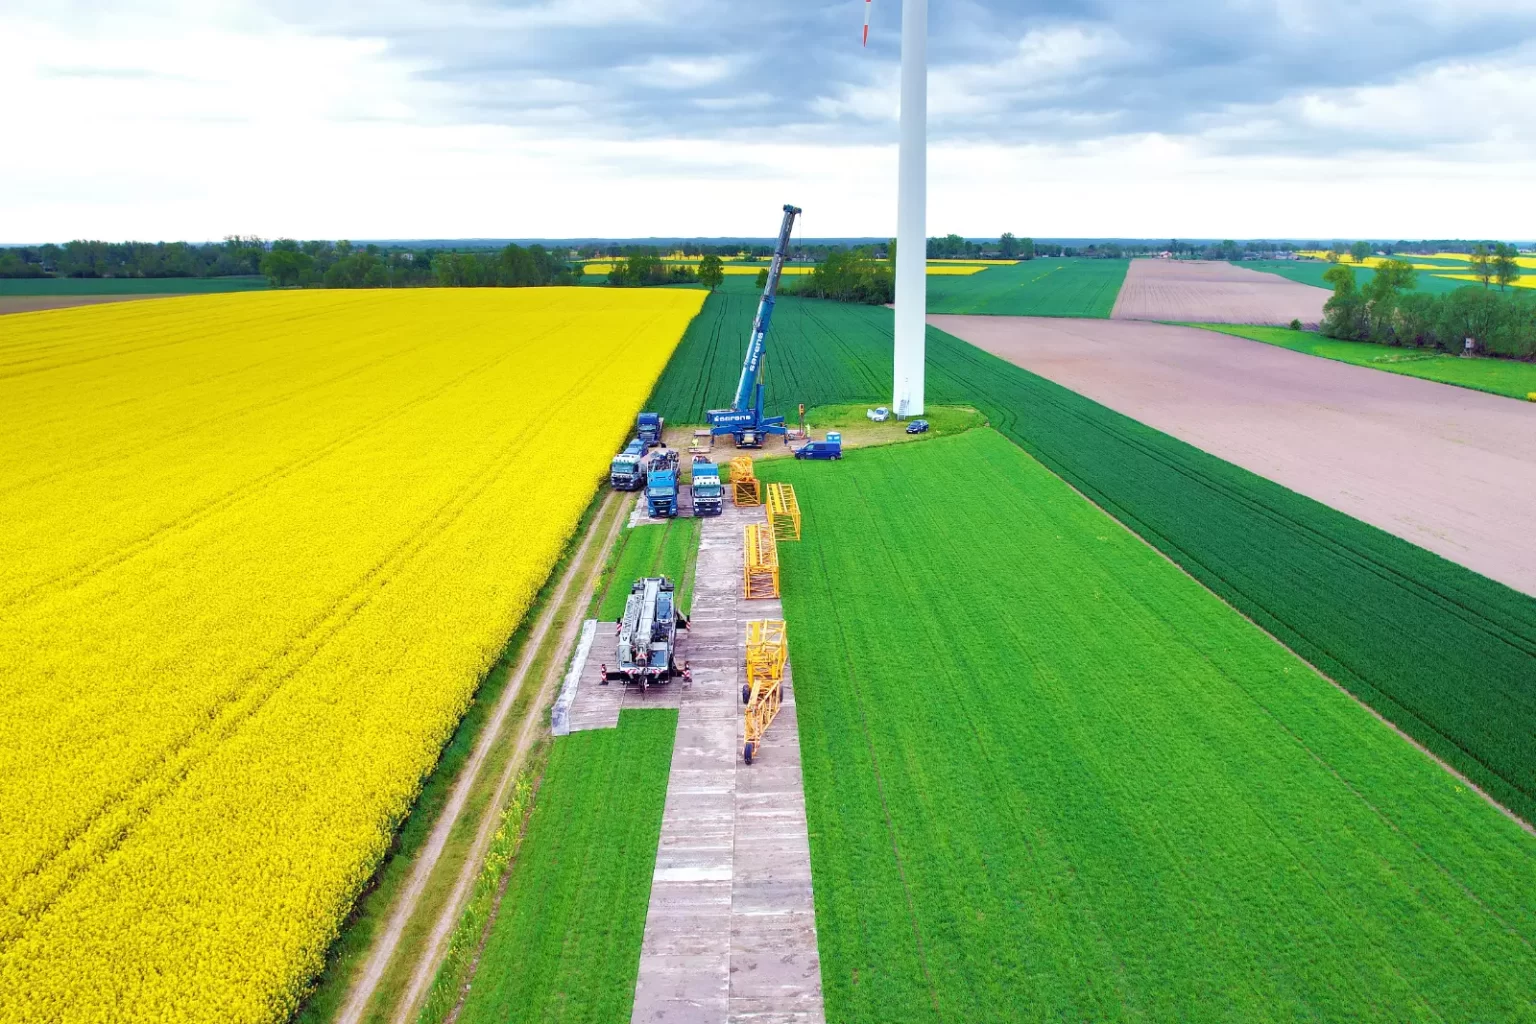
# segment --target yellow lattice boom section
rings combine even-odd
[[[750,764],[761,738],[776,716],[781,706],[783,673],[787,660],[787,642],[786,625],[783,620],[749,620],[746,650],[747,683],[744,688],[745,717],[744,732],[745,741],[744,758]]]
[[[779,540],[799,540],[801,536],[801,514],[793,486],[785,483],[770,483],[767,488],[768,504],[768,514],[775,536]]]
[[[744,597],[748,599],[771,599],[779,597],[779,564],[775,537],[768,523],[755,523],[745,526]]]
[[[758,506],[762,504],[760,482],[756,479],[752,460],[750,456],[740,456],[732,459],[730,463],[730,477],[734,491],[734,504],[739,507]]]

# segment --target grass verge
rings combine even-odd
[[[1536,364],[1516,360],[1481,357],[1468,358],[1430,350],[1395,347],[1325,338],[1315,333],[1274,327],[1258,327],[1191,323],[1183,326],[1196,327],[1281,347],[1315,356],[1523,400],[1536,393]]]
[[[1528,979],[1536,972],[1536,840],[997,433],[978,430],[924,444],[851,452],[841,464],[764,463],[762,476],[793,481],[807,516],[803,542],[781,547],[815,878],[817,925],[828,1020],[849,1021],[1058,1021],[1533,1020]]]
[[[518,1020],[601,1022],[628,1020],[632,1004],[677,722],[676,710],[624,710],[616,729],[577,732],[554,741],[521,848],[510,867],[500,905],[484,932],[473,982],[464,993],[456,1020],[464,1024]]]

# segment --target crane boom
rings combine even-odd
[[[783,208],[784,215],[766,282],[754,320],[737,388],[730,409],[712,410],[707,414],[712,434],[734,434],[739,447],[758,447],[764,433],[784,434],[783,417],[763,417],[763,386],[761,380],[761,369],[778,288],[795,219],[803,211],[787,203]]]
[[[791,205],[784,205],[784,215],[767,279],[754,320],[741,375],[732,405],[733,410],[742,411],[751,407],[752,401],[776,298],[777,291],[795,217],[803,211]]]

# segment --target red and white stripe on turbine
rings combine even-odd
[[[865,12],[863,31],[863,45],[867,48],[870,22],[870,13],[872,4],[872,0],[865,0],[864,8]]]

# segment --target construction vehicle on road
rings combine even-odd
[[[614,489],[626,491],[640,490],[644,485],[645,479],[643,461],[645,446],[639,438],[635,438],[613,459],[610,470],[610,483]]]
[[[618,630],[617,667],[602,666],[603,684],[614,682],[641,686],[643,690],[683,674],[675,660],[677,628],[688,626],[687,620],[676,609],[674,584],[668,577],[641,578],[633,583]]]
[[[713,516],[723,514],[723,490],[718,466],[707,459],[696,456],[692,465],[692,481],[691,485],[693,510],[695,516]]]
[[[737,389],[730,409],[708,410],[707,417],[712,436],[732,435],[737,448],[760,448],[766,435],[786,435],[784,417],[767,417],[763,415],[764,387],[762,376],[766,343],[780,279],[795,219],[803,211],[791,205],[784,205],[784,215],[775,250],[753,325]]]
[[[663,448],[649,455],[646,468],[646,495],[648,515],[653,518],[670,518],[678,515],[679,505],[678,454],[675,450]]]
[[[640,412],[637,419],[637,435],[646,449],[663,445],[664,418],[655,412]]]

